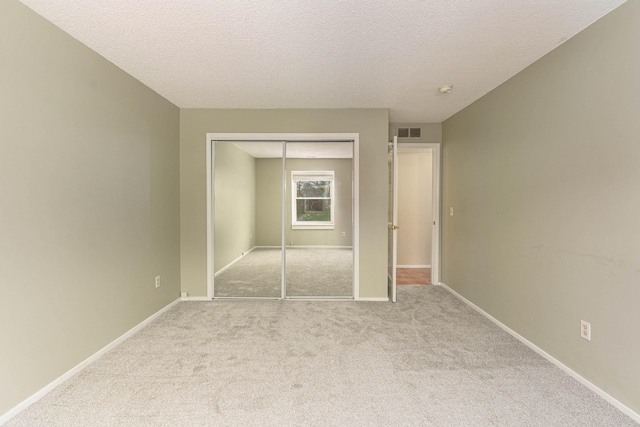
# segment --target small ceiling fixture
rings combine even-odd
[[[453,87],[453,85],[451,84],[447,84],[439,87],[438,90],[441,93],[449,93],[452,91]]]

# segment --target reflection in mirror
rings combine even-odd
[[[353,229],[352,196],[353,144],[349,142],[286,142],[286,182],[287,186],[285,211],[286,217],[285,229],[286,247],[285,259],[286,275],[286,297],[353,297],[353,258],[352,237]]]
[[[281,142],[216,142],[214,148],[214,297],[251,298],[280,298],[282,294],[282,187],[283,150]]]

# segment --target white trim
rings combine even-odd
[[[360,263],[359,246],[360,248],[359,233],[359,179],[360,175],[359,168],[359,133],[351,134],[353,138],[353,168],[352,183],[353,187],[352,194],[352,213],[353,217],[352,221],[353,229],[352,243],[353,247],[353,268],[354,266],[353,279],[354,284],[353,295],[354,299],[359,299],[360,291]]]
[[[360,296],[360,133],[351,134],[353,138],[353,164],[351,180],[352,189],[351,190],[351,201],[353,204],[351,207],[351,215],[353,215],[351,222],[353,228],[351,244],[353,245],[353,297],[356,301]]]
[[[185,297],[181,298],[181,301],[211,301],[212,299],[205,296],[193,296],[191,297]]]
[[[389,276],[389,284],[390,288],[388,294],[390,299],[393,303],[397,302],[397,264],[398,216],[398,137],[394,137],[391,144],[390,170],[391,186],[389,190],[391,195],[391,222],[388,224],[391,235],[391,271],[388,272]]]
[[[349,302],[349,301],[353,302],[353,297],[336,297],[332,296],[324,297],[297,296],[294,295],[290,295],[283,300],[288,301],[310,301],[333,302],[340,302],[345,301]]]
[[[397,265],[396,268],[412,269],[431,268],[431,265]]]
[[[631,418],[635,421],[640,423],[640,414],[636,412],[613,397],[557,359],[507,326],[467,299],[457,292],[441,282],[437,282],[438,284],[479,313],[527,346],[585,386],[594,392],[623,413]]]
[[[90,364],[129,338],[176,304],[180,301],[180,297],[150,316],[134,327],[74,367],[16,406],[4,414],[0,416],[0,426],[4,424],[24,410],[42,398],[58,386],[78,373]]]
[[[357,301],[372,302],[388,302],[390,298],[386,297],[361,297],[363,298],[358,298]]]
[[[214,273],[214,277],[216,277],[223,272],[239,261],[241,259],[245,256],[244,255],[240,255],[240,256],[230,262],[230,263],[223,267],[221,269]]]
[[[433,166],[433,170],[432,174],[433,178],[433,219],[435,223],[432,235],[432,269],[431,273],[432,279],[432,283],[439,283],[440,279],[441,253],[441,167],[441,144],[425,144],[434,150],[432,156]]]
[[[207,247],[206,251],[207,263],[207,298],[212,299],[214,295],[214,278],[215,276],[213,259],[214,243],[214,224],[212,223],[213,215],[215,211],[214,200],[212,196],[214,188],[213,183],[213,168],[215,164],[213,161],[214,151],[212,144],[209,139],[209,135],[207,133],[206,150],[206,185],[207,215],[206,219],[207,223]]]
[[[312,223],[310,224],[296,224],[291,226],[292,231],[293,230],[302,230],[306,229],[311,230],[320,230],[324,229],[324,230],[328,229],[332,230],[336,228],[335,227],[333,223],[327,224]]]
[[[291,171],[291,181],[297,181],[301,180],[306,181],[310,180],[312,181],[319,177],[324,177],[317,180],[330,181],[335,181],[335,171],[321,170],[304,170],[302,171]],[[310,198],[316,198],[315,196]]]
[[[281,247],[286,249],[286,217],[287,183],[287,145],[286,141],[282,141],[282,180],[281,221]],[[286,276],[286,262],[287,264],[286,250],[282,251],[281,272],[281,299],[286,299],[286,289],[287,285]]]
[[[216,277],[224,271],[231,267],[234,264],[247,255],[257,247],[255,246],[250,249],[249,250],[244,252],[244,253],[216,272],[214,273],[214,277]]]
[[[353,246],[337,246],[315,245],[288,245],[285,247],[290,249],[295,248],[301,248],[308,249],[306,248],[320,249],[324,248],[329,249],[353,249]],[[281,246],[256,246],[253,248],[260,249],[281,249]]]
[[[293,142],[328,141],[351,141],[360,134],[354,133],[207,133],[207,141],[249,141],[280,142],[284,141]]]
[[[259,141],[282,142],[284,147],[286,141],[353,141],[353,191],[352,195],[353,205],[353,264],[354,268],[353,277],[353,298],[358,300],[360,289],[360,270],[359,206],[359,133],[206,133],[206,151],[207,219],[207,297],[213,300],[214,288],[213,256],[214,246],[214,233],[212,221],[215,201],[212,196],[213,184],[213,158],[215,151],[211,149],[215,141]],[[286,176],[283,176],[283,195],[286,194]],[[282,168],[286,168],[286,151],[284,151],[285,161]],[[285,229],[283,224],[283,234]]]
[[[289,246],[288,244],[287,248],[290,249],[298,248],[305,249],[324,249],[322,248],[331,249],[353,249],[353,247],[351,246],[336,246],[314,245],[293,245]]]

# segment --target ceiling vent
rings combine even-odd
[[[420,138],[421,136],[421,128],[398,128],[397,130],[397,134],[398,138]]]

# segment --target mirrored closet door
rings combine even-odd
[[[282,298],[282,275],[283,255],[282,244],[283,142],[217,142],[213,144],[214,168],[214,298]]]
[[[286,182],[287,186],[285,211],[286,263],[286,296],[292,298],[308,298],[319,297],[330,298],[353,297],[353,258],[352,241],[353,207],[352,196],[353,144],[349,142],[286,142]]]
[[[353,142],[310,142],[236,141],[231,142],[214,142],[212,146],[213,182],[213,257],[214,261],[213,298],[353,298]]]

